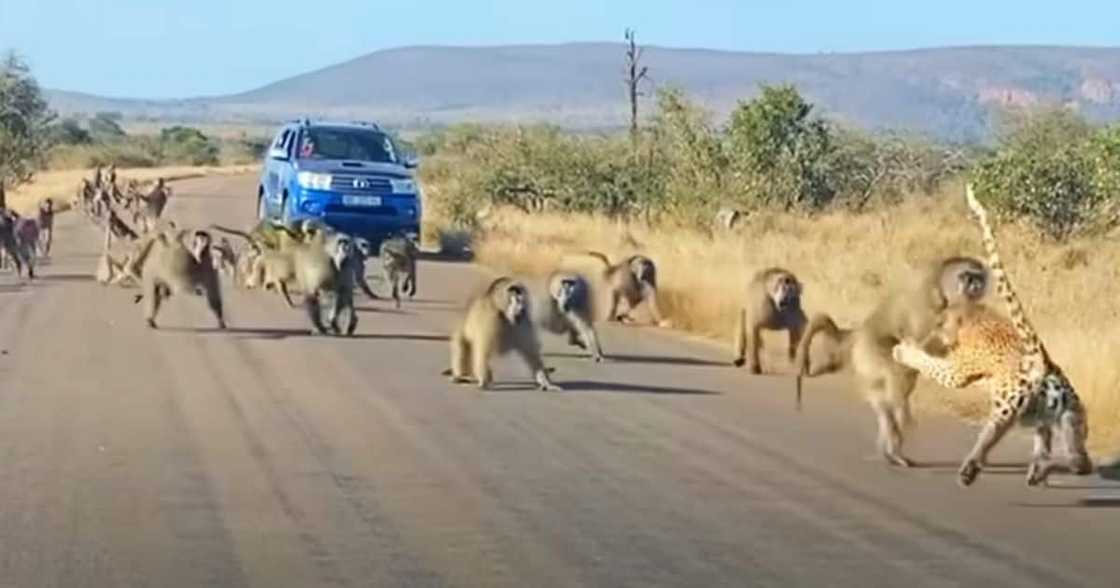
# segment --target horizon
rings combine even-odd
[[[160,97],[105,94],[41,84],[46,90],[76,94],[111,100],[145,100],[165,102],[213,98],[250,92],[283,80],[329,68],[380,53],[407,50],[432,49],[479,50],[524,47],[551,47],[605,45],[624,45],[623,41],[590,40],[531,43],[485,44],[470,45],[466,44],[417,44],[388,47],[375,50],[257,85],[219,94],[206,94]],[[983,43],[934,46],[920,46],[892,49],[840,51],[785,52],[724,49],[695,46],[678,46],[649,43],[638,43],[639,48],[675,51],[691,51],[747,55],[764,55],[786,57],[810,57],[822,55],[848,56],[863,55],[913,53],[952,50],[983,49],[1038,49],[1061,50],[1105,50],[1120,49],[1120,44],[1108,45],[1074,45],[1025,43],[1021,44],[987,44]],[[4,52],[10,49],[0,48]]]
[[[32,4],[10,3],[0,7],[0,50],[13,50],[26,59],[44,88],[118,99],[176,100],[236,94],[378,52],[420,47],[474,49],[501,47],[620,43],[624,28],[634,28],[639,45],[667,49],[797,56],[861,54],[977,47],[1118,48],[1112,24],[1120,15],[1120,7],[1104,1],[1067,2],[1060,13],[1037,1],[976,4],[962,0],[947,0],[935,6],[899,6],[879,0],[865,0],[838,7],[824,0],[810,0],[793,20],[782,6],[740,6],[733,0],[711,0],[700,10],[664,0],[640,3],[630,0],[608,6],[577,0],[560,7],[525,7],[512,0],[493,0],[467,7],[453,2],[433,3],[420,10],[400,5],[370,6],[359,0],[344,0],[325,10],[309,11],[305,4],[285,0],[227,5],[216,0],[202,0],[168,9],[139,0],[46,0]],[[278,32],[284,32],[282,44],[269,46]]]

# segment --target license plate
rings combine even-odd
[[[345,206],[364,207],[370,207],[381,206],[382,202],[381,198],[378,196],[362,196],[344,195],[342,201]]]

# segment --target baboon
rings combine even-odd
[[[288,285],[296,281],[295,260],[291,252],[281,252],[268,250],[256,255],[244,281],[246,289],[253,289],[259,286],[266,291],[274,289],[280,293],[289,307],[295,307],[289,292]]]
[[[15,267],[17,276],[21,274],[26,266],[26,278],[34,279],[34,268],[32,260],[28,257],[17,236],[16,229],[18,214],[6,209],[0,209],[0,259],[5,254],[11,259]]]
[[[827,313],[815,313],[808,321],[797,349],[794,361],[795,371],[799,377],[798,384],[802,376],[815,376],[835,371],[845,366],[848,362],[852,338],[853,328],[840,328]],[[827,362],[811,370],[809,353],[812,341],[818,334],[827,336],[831,346]]]
[[[44,256],[49,256],[53,238],[54,203],[52,198],[47,198],[40,202],[38,213],[38,219],[40,234],[39,248]]]
[[[325,231],[317,231],[301,243],[292,244],[290,251],[276,252],[280,255],[291,255],[294,266],[296,280],[303,295],[304,304],[315,331],[326,335],[327,330],[322,323],[320,297],[322,293],[334,293],[334,307],[330,316],[335,320],[340,312],[346,310],[353,313],[353,295],[339,295],[340,291],[346,289],[347,280],[340,268],[349,253],[350,239],[337,235],[328,237]],[[331,324],[332,329],[337,333],[338,329],[336,324]]]
[[[330,253],[336,272],[335,282],[332,288],[327,292],[331,301],[328,324],[331,330],[337,335],[342,333],[338,323],[340,317],[343,313],[348,316],[347,320],[346,335],[352,335],[356,328],[358,319],[353,300],[353,292],[356,282],[359,278],[355,266],[362,254],[354,247],[351,238],[344,236],[340,236],[328,245]]]
[[[560,335],[567,334],[569,344],[589,351],[594,362],[601,362],[604,358],[596,332],[593,326],[592,292],[586,279],[576,273],[561,271],[556,271],[549,276],[546,284],[549,296],[544,297],[545,303],[536,305],[542,307],[536,323],[549,332]]]
[[[878,446],[885,460],[892,465],[907,467],[913,463],[901,453],[904,427],[912,420],[909,399],[915,386],[918,372],[895,361],[892,355],[893,346],[904,340],[936,344],[931,335],[941,320],[941,313],[950,305],[976,303],[985,295],[989,281],[988,269],[978,260],[971,257],[949,257],[925,266],[916,280],[895,289],[880,301],[870,315],[851,335],[850,361],[855,373],[858,388],[871,405],[878,422]]]
[[[748,283],[746,295],[746,304],[739,310],[735,338],[735,357],[732,363],[739,368],[745,364],[753,375],[761,373],[760,358],[761,330],[786,330],[789,336],[788,357],[793,362],[807,320],[801,305],[802,285],[793,273],[782,268],[771,267],[756,272]]]
[[[366,239],[359,237],[354,237],[353,241],[355,253],[350,264],[355,282],[365,295],[371,299],[376,300],[381,298],[369,287],[366,277],[366,260],[373,254],[371,243]]]
[[[227,274],[231,278],[236,278],[237,254],[234,249],[228,238],[222,236],[218,242],[211,247],[215,268],[221,273]]]
[[[612,265],[606,255],[599,252],[592,251],[586,253],[602,264],[602,278],[607,289],[609,298],[607,321],[633,320],[630,314],[641,302],[646,301],[652,318],[658,326],[664,326],[668,323],[662,317],[657,299],[656,267],[651,259],[643,255],[633,255],[618,264]],[[621,301],[625,301],[628,306],[625,314],[618,314],[618,306]]]
[[[16,244],[23,253],[25,259],[30,265],[34,261],[39,251],[40,231],[38,221],[36,217],[25,217],[16,215],[15,219],[14,230]]]
[[[99,260],[95,275],[96,281],[102,285],[106,285],[120,282],[125,276],[125,266],[128,260],[118,260],[111,255],[110,250],[112,235],[110,225],[106,224],[103,245],[103,250]]]
[[[126,224],[112,208],[108,209],[107,223],[116,237],[122,239],[128,239],[134,241],[140,238],[138,233]]]
[[[552,383],[542,361],[539,342],[529,314],[529,295],[526,286],[508,277],[501,277],[492,281],[484,291],[474,296],[469,302],[465,316],[455,329],[450,339],[451,370],[445,371],[454,383],[470,383],[474,379],[480,389],[487,389],[493,380],[488,361],[492,355],[514,351],[524,360],[533,374],[539,390],[560,391],[560,387]]]
[[[190,248],[185,247],[180,240],[186,231],[180,231],[175,239],[161,232],[147,242],[139,256],[142,260],[142,293],[134,298],[135,303],[146,298],[145,319],[150,328],[157,328],[156,319],[162,300],[176,294],[194,294],[201,291],[221,330],[226,328],[223,312],[219,278],[210,256],[211,234],[203,230],[194,230]]]
[[[400,295],[403,291],[411,298],[416,294],[416,259],[418,252],[414,243],[405,237],[396,237],[382,242],[380,249],[380,259],[384,278],[391,288],[391,296],[394,300],[396,308],[400,308]]]
[[[156,220],[160,218],[170,195],[170,188],[165,185],[165,181],[162,177],[157,179],[155,186],[151,189],[147,195],[141,195],[142,206],[137,212],[135,222],[142,225],[145,232],[149,231]]]

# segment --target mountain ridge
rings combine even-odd
[[[1120,47],[1029,45],[969,45],[885,51],[796,53],[746,52],[696,47],[685,48],[644,46],[643,60],[656,87],[680,87],[721,120],[741,100],[755,96],[760,84],[793,83],[827,115],[861,128],[911,130],[954,140],[978,140],[989,134],[994,114],[1001,107],[1064,104],[1076,107],[1094,121],[1120,120]],[[606,42],[574,42],[570,43],[474,46],[418,45],[380,50],[244,91],[225,95],[166,100],[111,98],[77,92],[47,91],[51,104],[65,116],[113,109],[128,116],[209,120],[278,120],[302,115],[371,118],[396,126],[425,126],[463,122],[548,122],[575,129],[622,127],[627,113],[622,72],[623,44]],[[647,97],[644,112],[652,112],[652,100]]]

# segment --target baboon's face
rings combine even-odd
[[[196,259],[201,258],[202,254],[207,253],[212,242],[210,234],[204,231],[195,231],[192,236],[192,240],[191,251]]]
[[[519,324],[525,319],[527,303],[527,294],[524,288],[515,285],[507,288],[506,293],[506,303],[504,311],[505,316],[508,322],[515,325]]]
[[[575,304],[579,296],[579,285],[577,281],[573,279],[564,279],[560,281],[558,290],[555,296],[558,308],[563,312],[567,312],[571,310]]]
[[[652,261],[645,257],[640,256],[633,259],[630,264],[631,270],[638,281],[656,287],[656,269]]]
[[[968,258],[961,258],[955,260],[951,260],[943,266],[941,285],[944,296],[950,305],[962,300],[973,302],[978,302],[986,293],[989,282],[989,275],[986,268],[976,260]]]
[[[369,241],[365,239],[359,238],[354,241],[357,251],[361,253],[362,256],[367,257],[371,256],[371,245]]]
[[[773,283],[770,294],[775,306],[777,310],[782,311],[800,306],[801,287],[798,281],[792,275],[786,274],[781,274]]]
[[[959,294],[972,301],[977,301],[985,295],[987,286],[987,274],[982,271],[962,271],[958,276],[958,280]]]
[[[350,239],[344,238],[338,238],[335,244],[334,253],[332,257],[334,262],[337,267],[341,267],[353,252],[353,244]]]

